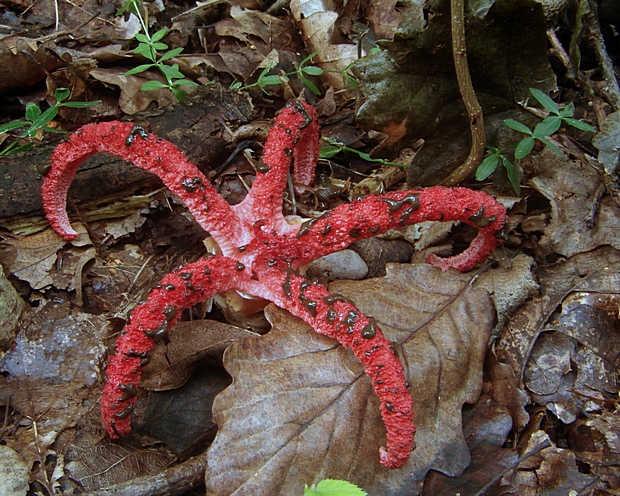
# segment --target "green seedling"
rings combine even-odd
[[[534,97],[550,114],[546,117],[531,130],[527,125],[513,119],[504,119],[504,125],[527,136],[514,146],[514,159],[519,160],[527,156],[533,149],[536,139],[557,154],[563,156],[562,152],[548,138],[556,132],[563,123],[583,131],[596,132],[591,125],[574,118],[574,106],[572,102],[562,109],[546,94],[535,88],[530,88],[530,92]],[[484,180],[494,173],[499,164],[505,167],[510,182],[518,196],[520,192],[519,178],[515,166],[506,155],[507,151],[500,150],[491,146],[486,146],[490,152],[477,169],[475,177],[478,181]]]
[[[265,88],[268,86],[278,85],[282,83],[281,77],[288,81],[287,76],[269,75],[269,71],[274,67],[274,64],[270,64],[261,71],[256,82],[245,86],[240,82],[236,81],[231,84],[230,88],[238,90],[245,90],[254,87],[258,87],[264,92],[266,92]]]
[[[129,11],[136,15],[141,24],[144,34],[140,33],[136,34],[135,38],[140,44],[132,51],[146,58],[150,63],[140,65],[126,72],[125,75],[136,75],[154,67],[165,77],[166,83],[157,80],[147,81],[141,87],[142,91],[156,90],[166,88],[172,92],[178,101],[185,99],[188,94],[180,87],[195,87],[200,86],[193,81],[185,78],[184,74],[179,69],[179,64],[168,65],[164,63],[179,55],[183,51],[182,47],[166,51],[169,48],[167,44],[161,41],[167,33],[168,29],[162,29],[151,35],[142,15],[139,0],[128,0],[118,12],[117,16]]]
[[[506,170],[508,178],[517,196],[520,196],[520,181],[516,166],[510,160],[504,153],[503,151],[495,147],[489,145],[485,148],[490,152],[478,167],[476,171],[475,178],[478,181],[483,181],[496,171],[497,167],[501,164]]]
[[[347,481],[334,479],[324,479],[317,484],[310,486],[312,487],[305,486],[304,496],[367,496],[367,493],[355,485]]]
[[[391,162],[384,159],[374,158],[369,155],[369,154],[344,145],[330,138],[322,137],[322,140],[328,143],[330,145],[321,147],[319,153],[319,157],[326,159],[331,158],[342,152],[346,152],[353,153],[363,160],[370,162],[379,163],[383,165],[388,165],[400,167],[405,167],[405,165],[400,163]]]
[[[356,62],[351,62],[341,73],[344,79],[345,86],[350,86],[355,89],[358,89],[359,87],[358,83],[354,76],[352,75],[350,71],[353,66]]]
[[[47,124],[57,116],[59,107],[76,108],[86,108],[97,104],[101,102],[100,100],[88,102],[76,102],[78,101],[64,102],[70,96],[70,90],[65,88],[58,88],[55,93],[56,103],[43,112],[35,103],[29,103],[26,105],[25,120],[16,121],[8,123],[0,127],[0,134],[5,133],[23,127],[28,127],[14,142],[2,150],[0,150],[0,156],[21,152],[28,150],[35,144],[31,142],[23,144],[19,144],[22,139],[29,138],[34,138],[38,130],[50,132],[64,133],[65,131],[48,127]]]
[[[309,80],[307,76],[318,76],[322,75],[324,71],[320,68],[315,66],[306,66],[318,52],[315,52],[307,57],[301,61],[299,68],[290,75],[297,75],[297,76],[305,86],[306,86],[317,96],[321,94],[320,90]]]
[[[338,71],[326,71],[316,66],[310,65],[312,58],[318,54],[318,52],[314,52],[300,62],[298,69],[289,73],[278,75],[270,75],[268,74],[273,68],[275,64],[272,64],[262,70],[258,77],[256,82],[248,85],[244,85],[237,81],[231,84],[230,88],[233,89],[245,90],[254,87],[259,87],[262,91],[266,92],[265,87],[278,85],[289,81],[291,77],[296,77],[318,97],[321,93],[317,87],[307,76],[319,76],[327,72],[340,72]],[[342,73],[347,83],[356,88],[357,88],[357,81],[350,75],[349,70],[352,65],[351,63]]]

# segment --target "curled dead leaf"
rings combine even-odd
[[[60,289],[75,290],[77,294],[76,300],[81,306],[82,296],[82,279],[84,267],[95,258],[96,252],[89,239],[85,227],[77,226],[80,237],[69,245],[50,229],[28,236],[10,236],[5,239],[2,257],[5,262],[9,272],[18,278],[29,283],[33,289],[40,289],[52,286]]]
[[[256,333],[214,320],[197,320],[193,321],[182,322],[176,325],[170,335],[168,344],[154,349],[149,365],[145,367],[141,382],[141,387],[148,390],[163,391],[181,387],[187,380],[199,362],[207,357],[213,362],[219,362],[226,348],[239,339],[260,337]]]

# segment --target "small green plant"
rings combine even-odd
[[[14,130],[23,127],[28,126],[26,130],[12,143],[8,146],[0,151],[0,156],[25,151],[34,146],[33,142],[23,144],[19,144],[22,139],[27,138],[33,139],[38,130],[53,132],[64,133],[65,131],[48,127],[47,124],[57,116],[59,107],[78,108],[86,108],[100,103],[102,101],[80,102],[75,101],[67,102],[63,101],[68,98],[70,94],[70,90],[65,88],[58,88],[55,93],[56,103],[43,112],[35,103],[29,103],[26,105],[25,120],[16,121],[8,123],[0,127],[0,134]]]
[[[365,492],[357,486],[347,481],[334,479],[325,479],[311,487],[305,486],[304,496],[367,496],[367,493]]]
[[[177,56],[183,51],[182,47],[163,52],[169,48],[167,44],[161,41],[167,33],[168,29],[162,29],[151,35],[141,13],[141,7],[140,0],[128,0],[117,13],[117,16],[129,11],[136,15],[141,24],[144,34],[140,33],[136,34],[135,38],[140,44],[132,51],[143,56],[151,62],[140,65],[126,72],[125,75],[133,75],[141,73],[153,68],[158,69],[165,78],[165,83],[158,80],[147,81],[141,87],[141,91],[155,90],[167,88],[172,92],[179,102],[188,96],[180,87],[195,87],[200,85],[186,78],[179,69],[178,64],[168,65],[165,62]]]
[[[328,159],[333,157],[339,153],[344,152],[353,153],[363,160],[370,162],[379,163],[383,165],[389,165],[401,167],[405,167],[405,165],[401,163],[390,162],[384,159],[372,158],[369,154],[344,145],[336,141],[326,137],[322,137],[321,139],[329,144],[328,146],[324,146],[320,148],[319,155],[320,158]]]
[[[326,72],[340,72],[338,71],[326,71],[316,66],[310,65],[312,58],[318,54],[318,52],[314,52],[301,61],[297,70],[281,75],[268,75],[269,71],[275,66],[272,64],[262,70],[258,77],[256,82],[248,85],[244,85],[240,82],[236,81],[231,84],[230,88],[233,89],[245,90],[253,87],[258,87],[265,92],[266,86],[280,85],[284,81],[289,81],[292,76],[298,77],[315,95],[319,96],[321,93],[317,86],[306,76],[319,76]],[[346,82],[357,89],[357,81],[350,75],[349,71],[351,64],[341,72]]]
[[[478,181],[483,181],[496,171],[498,165],[500,164],[505,168],[509,180],[518,197],[520,194],[520,181],[516,166],[510,160],[505,154],[506,152],[492,146],[488,145],[486,147],[490,154],[486,156],[477,169],[475,175],[475,179]]]
[[[274,67],[274,64],[270,64],[270,65],[264,68],[259,75],[257,81],[251,84],[244,86],[241,82],[237,81],[233,82],[230,86],[231,89],[242,90],[248,89],[254,87],[258,87],[266,93],[265,87],[270,86],[282,84],[280,77],[284,77],[286,76],[270,75],[268,74],[270,70]]]
[[[530,92],[534,97],[550,114],[537,124],[533,130],[524,124],[513,119],[504,119],[504,125],[527,136],[514,146],[514,158],[519,160],[527,156],[532,150],[537,139],[555,153],[562,156],[564,154],[547,138],[556,132],[563,123],[584,131],[596,131],[593,127],[586,123],[574,118],[574,106],[572,102],[562,109],[548,96],[538,89],[530,88]],[[516,167],[506,155],[507,151],[490,146],[486,146],[490,152],[477,169],[475,177],[478,181],[484,180],[494,173],[500,163],[506,170],[508,178],[515,192],[520,196],[520,189],[519,178]]]

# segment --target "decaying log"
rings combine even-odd
[[[249,121],[252,115],[253,107],[248,97],[241,93],[228,90],[216,85],[201,88],[185,100],[169,108],[152,112],[137,114],[127,119],[139,125],[146,125],[147,129],[161,137],[173,142],[186,152],[189,159],[205,171],[216,168],[227,156],[229,143],[221,133],[225,126],[235,128]],[[0,161],[0,225],[6,225],[11,219],[42,215],[40,192],[43,171],[48,163],[54,148],[63,137],[49,144],[33,147],[29,152],[3,157]],[[159,187],[159,180],[147,172],[131,166],[114,157],[101,154],[93,157],[79,169],[69,195],[70,206],[116,194],[120,191],[125,191],[129,194],[137,189]]]

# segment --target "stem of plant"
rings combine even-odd
[[[472,174],[481,162],[485,152],[486,140],[482,110],[475,94],[468,66],[465,35],[464,0],[451,0],[451,23],[453,58],[460,91],[469,116],[472,143],[469,155],[465,161],[444,180],[441,184],[445,186],[455,186]]]

